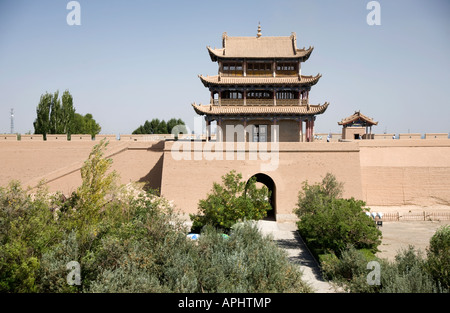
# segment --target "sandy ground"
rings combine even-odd
[[[426,253],[426,248],[428,247],[430,239],[438,228],[444,225],[449,225],[450,221],[403,221],[399,222],[384,222],[380,229],[382,232],[382,244],[377,248],[381,251],[376,254],[381,258],[386,258],[390,260],[394,260],[395,256],[400,249],[408,248],[409,245],[412,245]]]

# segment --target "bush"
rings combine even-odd
[[[331,280],[339,286],[341,286],[345,291],[359,293],[364,292],[366,293],[377,292],[379,286],[369,285],[367,282],[367,276],[369,272],[367,269],[368,262],[376,260],[375,256],[368,250],[358,250],[352,246],[347,246],[347,248],[341,251],[339,259],[335,254],[321,255],[321,266],[322,272],[326,278]]]
[[[426,260],[420,252],[411,246],[398,252],[393,262],[376,258],[369,253],[350,247],[341,252],[341,256],[339,258],[331,254],[322,256],[321,261],[322,270],[325,276],[348,292],[357,293],[370,293],[374,292],[381,293],[424,293],[449,292],[444,288],[440,287],[426,269]],[[369,262],[374,260],[380,263],[380,285],[370,285],[367,281],[367,277],[371,270],[366,268]]]
[[[256,178],[251,178],[248,182],[242,181],[242,174],[237,174],[234,170],[222,177],[223,186],[214,182],[212,191],[205,200],[200,200],[198,205],[199,211],[196,215],[191,214],[190,217],[193,223],[192,232],[199,232],[203,226],[208,225],[227,231],[231,228],[231,226],[239,221],[248,220],[258,220],[267,216],[267,211],[272,209],[268,200],[270,196],[269,190],[264,185],[261,189],[256,187]]]
[[[220,231],[210,226],[205,227],[197,246],[197,263],[195,267],[199,270],[198,281],[200,290],[211,292],[231,292],[235,293],[244,292],[311,292],[310,288],[301,280],[302,274],[296,265],[289,262],[285,251],[280,249],[270,237],[262,236],[256,225],[249,222],[234,225],[228,238],[224,238]]]
[[[0,292],[220,292],[307,292],[311,290],[301,279],[302,274],[298,268],[289,262],[285,253],[269,238],[263,237],[255,226],[247,223],[235,227],[228,238],[223,237],[221,231],[207,225],[198,241],[187,239],[188,230],[174,212],[173,207],[169,201],[131,185],[117,187],[114,175],[106,175],[111,162],[102,158],[102,152],[106,146],[103,142],[95,147],[83,169],[83,182],[80,188],[67,200],[59,194],[51,196],[42,188],[31,197],[15,181],[6,188],[0,188]],[[81,286],[67,284],[67,262],[78,261],[81,269]],[[250,186],[247,192],[259,196],[259,191]]]
[[[443,288],[437,288],[432,276],[426,271],[425,265],[426,261],[420,251],[416,251],[412,245],[407,248],[400,251],[395,258],[395,262],[387,263],[383,270],[381,272],[381,281],[382,287],[380,292],[387,293],[429,293],[442,292]]]
[[[441,287],[448,289],[450,289],[450,225],[445,225],[438,229],[435,233],[430,240],[430,244],[427,250],[427,262],[426,266],[428,271]]]
[[[12,181],[7,188],[0,187],[0,292],[33,292],[37,291],[36,282],[39,277],[39,270],[42,253],[46,251],[61,238],[58,226],[54,219],[50,204],[51,199],[46,197],[46,191],[42,188],[38,190],[33,199],[21,187],[17,181]]]
[[[367,249],[375,253],[379,244],[381,244],[381,231],[378,230],[372,219],[365,214],[368,210],[363,208],[366,204],[362,201],[353,199],[341,199],[335,198],[341,194],[342,184],[338,183],[332,174],[327,174],[322,183],[311,186],[306,182],[303,188],[303,192],[299,193],[298,207],[294,211],[301,220],[297,223],[299,232],[306,242],[316,255],[332,252],[338,255],[349,245],[353,246],[357,249]]]

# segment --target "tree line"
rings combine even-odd
[[[167,121],[161,120],[157,119],[159,118],[155,118],[150,121],[146,120],[144,124],[139,126],[137,129],[132,132],[132,134],[171,134],[174,127],[178,125],[178,132],[186,133],[186,128],[179,125],[185,125],[185,122],[181,119],[173,118]]]
[[[63,94],[61,98],[59,96],[59,90],[52,94],[47,92],[41,95],[39,103],[36,109],[37,116],[33,124],[35,134],[43,134],[45,141],[47,134],[66,134],[70,136],[72,134],[89,134],[93,136],[100,133],[101,128],[90,113],[84,115],[77,113],[73,104],[73,97],[67,89]]]
[[[34,122],[34,134],[42,134],[46,140],[46,134],[67,134],[69,138],[71,134],[89,134],[93,137],[101,132],[101,127],[96,121],[90,113],[83,115],[76,112],[73,102],[73,97],[67,89],[59,98],[59,91],[52,93],[47,92],[41,95],[39,103],[36,109],[37,116]],[[173,118],[167,121],[161,120],[155,118],[150,121],[146,120],[143,125],[141,125],[131,134],[171,134],[174,127],[178,126],[178,133],[187,133],[184,120]]]

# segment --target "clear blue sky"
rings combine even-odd
[[[298,47],[314,46],[315,50],[308,61],[302,65],[302,74],[311,75],[321,73],[323,77],[310,93],[311,104],[331,102],[326,114],[316,117],[316,132],[340,132],[338,121],[358,110],[380,122],[374,129],[375,133],[428,132],[450,132],[450,0],[410,0],[381,1],[381,26],[369,26],[366,22],[368,0],[319,0],[197,1],[79,0],[81,7],[81,26],[69,26],[66,22],[68,0],[0,0],[0,133],[8,133],[10,129],[10,108],[15,109],[15,131],[21,133],[32,130],[40,95],[46,92],[69,90],[73,96],[76,111],[82,114],[91,113],[102,127],[102,133],[127,134],[151,118],[168,119],[172,117],[182,118],[192,128],[195,115],[190,103],[208,103],[209,93],[199,80],[198,75],[217,74],[217,64],[210,61],[206,46],[221,47],[221,35],[225,31],[231,36],[256,36],[258,22],[261,22],[263,36],[288,36],[296,31]]]

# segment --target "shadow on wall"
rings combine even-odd
[[[163,166],[163,153],[150,171],[144,176],[139,179],[139,182],[144,182],[145,184],[143,189],[148,190],[152,189],[157,190],[157,194],[159,195],[161,190],[162,172]]]

